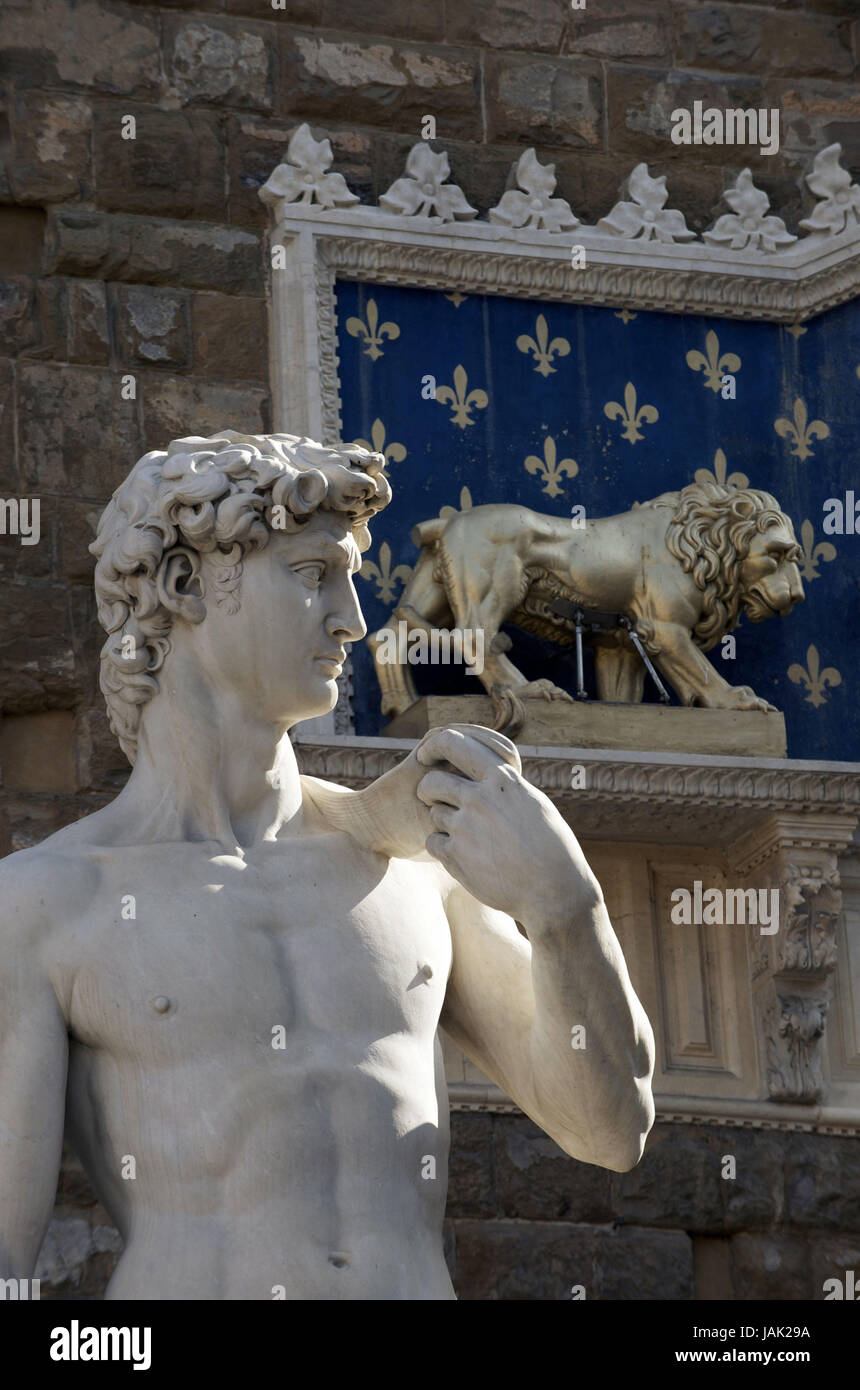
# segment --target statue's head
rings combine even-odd
[[[104,511],[91,551],[97,558],[95,585],[99,618],[108,635],[101,654],[101,683],[112,729],[133,763],[143,707],[171,677],[171,650],[180,644],[193,655],[194,670],[206,672],[222,688],[232,687],[253,701],[264,718],[292,722],[331,710],[337,698],[336,680],[346,644],[366,632],[351,579],[370,543],[367,521],[392,498],[382,456],[355,445],[331,449],[292,434],[244,435],[226,429],[213,438],[190,437],[173,441],[166,451],[151,451],[137,462]]]

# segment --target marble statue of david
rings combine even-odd
[[[397,768],[358,793],[299,774],[288,730],[333,708],[346,645],[366,634],[353,583],[372,517],[391,497],[381,457],[356,446],[332,450],[296,436],[184,438],[139,460],[104,512],[94,546],[99,614],[107,633],[100,676],[113,728],[134,769],[114,803],[0,864],[0,1277],[30,1278],[52,1209],[64,1126],[125,1243],[108,1299],[453,1299],[442,1250],[449,1121],[438,1026],[573,1158],[622,1172],[637,1164],[652,1121],[653,1040],[595,879],[573,834],[549,800],[522,778],[514,745],[491,731],[470,725],[430,732]]]

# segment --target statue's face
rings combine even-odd
[[[240,610],[232,615],[214,602],[214,573],[210,556],[202,556],[206,616],[196,629],[207,669],[215,668],[217,681],[230,683],[243,705],[257,710],[266,721],[290,724],[331,711],[337,700],[337,681],[345,656],[345,644],[359,639],[367,633],[352,579],[362,560],[347,519],[336,513],[316,512],[297,535],[273,531],[265,549],[245,553],[239,590]]]
[[[782,523],[762,533],[756,533],[751,542],[748,555],[740,566],[740,580],[744,595],[743,608],[746,615],[754,623],[776,615],[784,616],[799,602],[804,599],[804,591],[799,570],[795,560],[800,552],[792,530]]]

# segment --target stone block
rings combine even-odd
[[[57,572],[60,579],[71,585],[86,585],[92,588],[95,559],[88,551],[88,547],[95,537],[99,518],[107,500],[94,502],[81,502],[68,498],[52,498],[47,501],[56,518],[57,554]],[[135,460],[127,460],[129,469]]]
[[[224,428],[231,428],[244,432],[262,432],[269,428],[268,401],[267,393],[261,389],[229,387],[223,384],[211,384],[187,377],[163,376],[145,372],[138,378],[138,395],[142,405],[145,449],[165,448],[171,440],[194,434],[206,436]]]
[[[136,402],[121,399],[120,374],[83,367],[61,367],[39,363],[21,363],[19,387],[19,464],[22,486],[28,494],[48,492],[69,493],[80,498],[108,498],[140,453]]]
[[[95,195],[98,205],[104,209],[159,216],[169,216],[217,221],[224,220],[225,190],[225,154],[217,113],[198,110],[161,110],[153,106],[129,105],[127,111],[114,103],[96,102],[93,113],[93,156]],[[121,134],[121,116],[135,116],[135,139],[124,139]]]
[[[295,113],[297,119],[360,126],[381,126],[413,134],[413,143],[419,141],[422,115],[434,114],[440,142],[450,139],[482,140],[479,55],[469,49],[414,47],[381,41],[347,40],[284,31],[280,38],[280,67],[277,109],[283,113]]]
[[[195,375],[240,381],[244,380],[268,383],[268,331],[266,305],[262,299],[202,292],[194,294],[192,308],[193,356]]]
[[[82,280],[70,279],[66,284],[68,358],[70,362],[108,366],[110,356],[110,341],[105,284],[98,280]]]
[[[656,750],[736,756],[786,757],[785,719],[781,713],[708,709],[650,704],[616,704],[594,700],[572,703],[531,698],[522,700],[527,716],[516,741],[524,745],[649,751]],[[424,696],[384,726],[384,737],[421,737],[429,729],[463,721],[493,727],[494,713],[489,696]]]
[[[15,378],[16,364],[7,357],[0,357],[0,495],[6,497],[19,495],[19,479],[16,454],[15,429]]]
[[[742,1301],[808,1300],[814,1296],[808,1241],[804,1236],[792,1231],[781,1231],[768,1233],[739,1233],[731,1237],[731,1264],[734,1299]]]
[[[46,225],[45,213],[40,209],[1,207],[0,212],[0,265],[6,275],[36,274],[39,270]]]
[[[678,1300],[692,1297],[692,1256],[690,1240],[684,1233],[547,1222],[454,1220],[453,1282],[459,1298],[466,1300],[571,1301],[573,1286],[584,1286],[586,1301],[597,1299],[646,1300]]]
[[[103,703],[100,707],[94,707],[79,713],[77,723],[78,786],[88,791],[109,792],[114,796],[122,789],[129,777],[131,769],[127,759],[109,726]]]
[[[610,1175],[612,1209],[616,1219],[641,1225],[680,1226],[692,1233],[722,1234],[745,1229],[765,1228],[780,1220],[783,1204],[783,1137],[777,1133],[705,1126],[688,1126],[658,1123],[651,1131],[641,1163],[628,1173]],[[736,1178],[722,1178],[723,1157],[732,1154],[736,1160]]]
[[[177,99],[184,104],[191,102],[223,103],[232,107],[245,107],[268,111],[272,108],[277,29],[273,24],[252,24],[227,20],[169,15],[164,18],[164,44],[168,99]],[[274,12],[258,6],[257,14],[274,19]]]
[[[720,166],[738,160],[738,169],[744,166],[772,165],[774,156],[759,156],[758,146],[699,145],[689,147],[672,144],[672,111],[679,108],[692,110],[695,99],[720,109],[761,107],[769,104],[764,99],[761,79],[754,76],[715,76],[612,62],[606,66],[608,146],[619,162],[621,179],[628,175],[627,156],[631,166],[641,160],[650,161],[652,175],[664,172],[666,162],[689,166]],[[679,206],[674,170],[669,181],[670,207]]]
[[[74,794],[78,789],[75,749],[75,716],[71,710],[49,710],[40,713],[17,715],[5,715],[0,718],[0,772],[4,789],[20,792],[59,794]]]
[[[457,43],[474,43],[485,49],[520,50],[556,53],[560,51],[565,29],[577,26],[577,16],[572,19],[568,0],[506,0],[506,3],[489,5],[469,4],[450,6],[447,17],[446,38]]]
[[[85,196],[89,192],[91,109],[86,98],[25,90],[18,93],[13,106],[13,144],[7,167],[11,191],[16,202],[41,204]]]
[[[613,1218],[610,1196],[610,1174],[607,1170],[572,1159],[551,1139],[526,1117],[504,1115],[496,1117],[494,1129],[494,1162],[500,1214],[506,1217],[535,1221],[604,1222]]]
[[[317,27],[348,31],[353,34],[369,34],[413,40],[441,40],[445,34],[444,7],[438,4],[429,5],[422,0],[363,0],[359,6],[348,0],[281,0],[284,9],[271,9],[269,17],[283,26]],[[257,18],[261,17],[261,0],[217,0],[219,7],[228,13],[246,15]]]
[[[560,149],[602,149],[604,128],[603,79],[599,63],[587,58],[532,58],[492,54],[486,57],[487,140],[505,141],[524,146],[544,143]]]
[[[50,707],[61,708],[70,704],[79,694],[74,654],[68,633],[66,591],[64,586],[30,581],[24,584],[7,582],[0,583],[0,706],[5,714],[31,713]]]
[[[160,365],[173,368],[190,367],[191,361],[190,295],[182,291],[145,286],[116,286],[114,305],[119,360],[123,369],[141,365]]]
[[[855,1138],[798,1133],[792,1136],[785,1155],[785,1220],[796,1225],[860,1233],[860,1144]]]
[[[28,0],[6,0],[0,12],[0,75],[11,75],[20,86],[66,86],[92,88],[121,94],[158,90],[161,81],[158,20],[156,15],[93,0],[44,0],[35,6]]]
[[[678,67],[736,72],[850,78],[855,67],[847,31],[835,18],[822,14],[794,14],[788,24],[783,16],[769,13],[767,8],[729,4],[705,4],[679,11],[674,56]]]
[[[34,342],[22,351],[24,356],[39,360],[64,361],[68,358],[69,321],[67,282],[58,277],[41,278],[35,282],[34,331]]]
[[[823,1301],[835,1292],[832,1288],[824,1289],[825,1280],[836,1278],[842,1286],[843,1302],[847,1292],[845,1275],[852,1270],[854,1277],[854,1302],[860,1294],[860,1234],[846,1234],[814,1235],[810,1238],[812,1295],[815,1300]]]
[[[54,567],[55,533],[54,498],[35,498],[15,492],[0,499],[0,576],[7,581],[49,580],[53,577]]]
[[[265,259],[260,235],[241,229],[125,215],[114,215],[87,210],[51,209],[46,237],[45,271],[65,274],[124,280],[146,284],[178,283],[186,287],[263,295]]]
[[[640,59],[665,60],[667,67],[672,65],[672,29],[675,19],[672,6],[665,0],[601,0],[599,6],[588,6],[582,11],[569,10],[563,52],[590,56],[601,59],[635,60]]]
[[[811,79],[798,82],[787,79],[771,79],[766,85],[762,103],[780,110],[780,149],[786,154],[800,154],[806,157],[801,166],[805,174],[811,170],[814,155],[831,143],[839,142],[843,149],[842,160],[844,167],[856,170],[860,165],[860,88],[855,84],[827,82]],[[813,201],[804,186],[805,207],[811,206]]]
[[[99,808],[108,798],[87,798],[67,796],[41,796],[34,794],[23,795],[3,793],[4,819],[8,828],[8,837],[4,842],[4,852],[12,853],[35,846],[69,824],[78,820],[84,815]]]
[[[484,1113],[453,1112],[451,1116],[451,1141],[447,1211],[449,1217],[477,1218],[496,1216],[498,1211],[493,1155],[493,1130],[498,1117]]]
[[[696,1301],[713,1301],[730,1300],[732,1296],[731,1271],[731,1249],[729,1240],[724,1237],[713,1237],[693,1236],[694,1297]]]
[[[0,280],[0,352],[13,356],[20,354],[37,340],[37,323],[35,311],[35,282],[32,276],[18,275]]]
[[[228,204],[230,222],[264,228],[269,226],[269,210],[259,198],[259,191],[277,165],[285,159],[288,142],[299,124],[262,120],[249,113],[231,115],[226,118],[229,199]],[[333,168],[344,176],[350,189],[366,202],[374,202],[403,171],[408,150],[415,141],[413,137],[400,138],[393,164],[386,172],[379,168],[379,161],[386,144],[384,135],[377,130],[336,129],[327,124],[312,129],[317,138],[327,137],[332,144]]]

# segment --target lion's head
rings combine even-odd
[[[693,483],[677,492],[663,494],[641,506],[669,508],[673,515],[666,534],[666,546],[692,576],[703,595],[702,615],[692,634],[696,644],[708,651],[725,633],[737,625],[742,610],[753,623],[775,615],[785,616],[805,596],[797,562],[803,557],[791,521],[773,496],[761,490],[731,488],[712,483]]]

